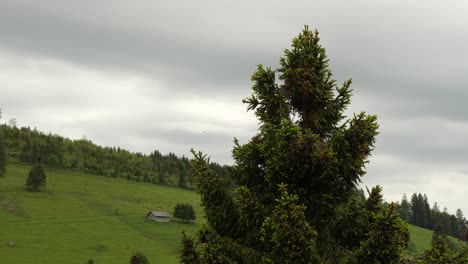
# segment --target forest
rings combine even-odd
[[[123,178],[134,181],[147,182],[155,184],[178,187],[188,189],[193,189],[193,179],[189,159],[183,156],[179,157],[173,153],[163,154],[156,149],[148,155],[140,153],[133,153],[119,147],[104,147],[94,144],[91,140],[85,139],[72,140],[58,135],[43,132],[27,127],[18,128],[14,125],[1,124],[0,129],[0,135],[3,139],[9,159],[31,164],[40,163],[52,168],[58,168],[118,178]],[[228,168],[212,162],[209,167],[222,175],[226,175]]]
[[[450,214],[445,206],[442,210],[436,201],[431,208],[426,194],[417,193],[413,193],[410,200],[407,199],[406,194],[404,194],[401,201],[397,206],[397,211],[402,219],[411,224],[428,229],[430,229],[444,234],[452,236],[461,240],[468,241],[468,223],[461,209],[457,209],[455,214]]]

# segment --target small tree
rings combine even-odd
[[[196,215],[194,210],[192,206],[190,204],[182,203],[178,203],[174,209],[173,216],[185,222],[192,222],[196,219]]]
[[[136,252],[131,256],[130,260],[130,264],[148,264],[150,263],[146,256],[142,253],[140,252]]]
[[[0,135],[0,176],[4,176],[6,171],[6,149],[3,140]]]
[[[444,263],[453,263],[451,260],[451,251],[448,244],[448,240],[446,235],[444,234],[441,234],[437,235],[433,235],[432,242],[432,246],[431,250],[429,250],[427,255],[426,256],[425,263],[433,264]]]
[[[37,165],[34,165],[29,173],[26,183],[27,190],[30,191],[38,191],[46,186],[46,178],[47,178],[44,172],[43,166],[39,164],[35,164]]]

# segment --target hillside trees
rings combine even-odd
[[[9,158],[32,164],[39,162],[47,166],[107,176],[170,186],[177,186],[182,188],[193,189],[193,182],[189,159],[185,157],[178,157],[173,153],[161,154],[157,149],[148,155],[140,153],[133,153],[118,147],[101,147],[86,139],[72,140],[53,134],[46,134],[37,130],[26,127],[17,128],[6,125],[0,125],[0,133],[3,137]],[[227,175],[227,168],[215,163],[210,163],[210,167],[221,175]]]
[[[419,194],[414,193],[411,198],[410,206],[411,214],[411,223],[413,223],[418,226],[426,228],[430,228],[432,227],[430,219],[430,208],[428,202],[428,200],[426,196],[419,193]]]
[[[280,60],[280,69],[274,70],[259,65],[252,76],[254,94],[244,100],[248,109],[254,111],[259,121],[259,133],[243,146],[235,139],[233,153],[235,162],[230,171],[234,184],[229,184],[225,179],[209,168],[209,159],[200,152],[194,152],[192,163],[196,188],[201,195],[208,225],[198,232],[193,243],[186,243],[195,251],[189,254],[190,248],[182,251],[196,260],[187,263],[195,263],[208,256],[217,263],[362,263],[370,259],[384,263],[393,263],[399,261],[410,237],[407,228],[396,214],[393,206],[385,206],[382,201],[381,187],[373,188],[368,199],[361,197],[355,187],[365,173],[365,166],[373,149],[378,127],[375,116],[361,112],[348,119],[343,115],[351,99],[350,79],[339,85],[333,80],[325,50],[319,43],[318,31],[310,31],[307,27],[292,41],[292,46]],[[342,232],[335,232],[336,227],[342,227]],[[388,230],[382,237],[382,230]],[[277,84],[277,76],[281,83]]]
[[[6,169],[7,154],[5,146],[1,133],[0,134],[0,177],[5,175]]]
[[[402,219],[414,225],[426,228],[440,231],[440,232],[463,240],[468,241],[468,237],[463,236],[468,228],[468,223],[460,208],[457,210],[455,215],[449,214],[447,208],[441,211],[437,202],[435,202],[432,208],[430,208],[428,198],[426,195],[418,194],[414,193],[409,204],[406,199],[406,195],[404,194],[401,202],[397,210]]]
[[[41,164],[35,164],[32,168],[29,173],[25,184],[28,191],[38,191],[44,188],[46,185],[47,178],[43,168]]]

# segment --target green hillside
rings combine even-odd
[[[131,254],[137,250],[146,254],[152,263],[177,263],[177,251],[182,228],[192,234],[203,221],[198,195],[192,191],[112,178],[58,170],[47,170],[48,182],[46,191],[37,193],[26,192],[24,185],[30,166],[19,164],[9,164],[6,177],[0,179],[0,258],[3,263],[84,263],[91,258],[97,263],[128,263]],[[194,205],[198,218],[195,224],[189,225],[176,222],[160,223],[145,221],[145,215],[150,210],[172,211],[177,202],[185,202]],[[410,247],[407,252],[408,256],[414,256],[430,248],[432,231],[409,224],[411,235]],[[455,238],[449,237],[453,245],[460,245]],[[9,241],[14,241],[16,246],[8,246]]]
[[[91,257],[97,263],[128,263],[131,254],[136,251],[142,251],[152,263],[177,263],[177,253],[180,231],[185,228],[190,234],[199,227],[202,213],[197,193],[191,191],[137,182],[72,172],[47,170],[48,180],[46,191],[37,193],[26,192],[24,185],[30,167],[19,164],[12,164],[7,167],[6,177],[0,179],[0,258],[2,263],[86,263]],[[198,218],[194,224],[170,223],[158,223],[145,220],[146,213],[150,210],[172,211],[177,202],[191,203],[196,210]],[[14,241],[15,246],[8,246],[9,241]]]
[[[433,231],[431,230],[412,225],[409,225],[409,229],[411,237],[408,250],[406,255],[414,256],[423,252],[431,248],[431,242]],[[458,249],[464,242],[460,242],[458,239],[448,236],[449,243],[452,248]]]

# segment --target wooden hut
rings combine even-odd
[[[158,222],[170,222],[170,216],[168,212],[163,212],[151,211],[147,214],[146,218],[149,220],[155,221]]]

